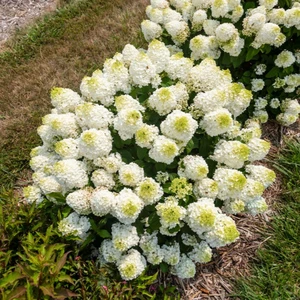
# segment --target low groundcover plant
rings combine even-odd
[[[247,113],[253,104],[253,93],[241,82],[235,82],[229,70],[219,68],[213,55],[194,54],[187,58],[185,50],[178,47],[188,39],[191,24],[200,31],[200,23],[186,22],[202,16],[198,9],[203,1],[182,1],[193,7],[190,14],[182,15],[170,6],[170,2],[153,0],[151,18],[163,16],[164,27],[177,45],[167,44],[156,39],[161,35],[162,27],[150,20],[142,22],[142,28],[149,43],[148,49],[138,49],[129,44],[112,58],[106,60],[102,70],[96,70],[91,77],[85,77],[80,86],[81,95],[67,88],[53,88],[51,92],[52,112],[43,118],[43,124],[37,129],[44,145],[32,149],[30,165],[34,171],[33,180],[34,184],[24,189],[24,195],[28,203],[39,203],[43,201],[52,201],[54,205],[67,205],[74,211],[57,225],[63,235],[79,236],[81,244],[95,232],[99,235],[93,241],[99,246],[99,258],[101,262],[115,264],[124,280],[131,280],[138,277],[148,265],[168,267],[172,273],[181,278],[193,278],[196,272],[195,263],[208,263],[212,257],[212,249],[227,245],[237,240],[240,235],[230,214],[245,212],[253,215],[266,211],[267,205],[261,194],[275,179],[275,172],[255,162],[267,156],[271,144],[261,138],[260,120],[255,115],[249,118]],[[294,115],[299,109],[299,104],[292,100],[287,100],[286,106],[292,105]],[[176,7],[180,1],[170,1]]]

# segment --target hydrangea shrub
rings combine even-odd
[[[252,115],[264,123],[269,117],[276,118],[279,123],[286,126],[293,124],[298,118],[300,107],[297,100],[300,93],[300,76],[299,72],[300,56],[300,2],[287,0],[234,1],[230,0],[165,0],[163,1],[152,1],[146,10],[149,20],[142,22],[142,29],[145,37],[149,42],[154,39],[159,39],[167,44],[173,45],[181,48],[185,56],[191,58],[197,62],[209,57],[215,59],[220,67],[229,69],[234,79],[244,84],[245,87],[253,91],[253,100],[245,115],[245,119]]]
[[[103,262],[115,264],[124,280],[130,280],[139,276],[148,265],[169,267],[171,272],[182,278],[192,278],[195,274],[195,264],[209,262],[212,257],[212,248],[222,247],[236,241],[240,235],[230,215],[240,213],[258,214],[268,209],[262,193],[275,181],[275,172],[255,162],[265,158],[270,148],[270,143],[261,138],[261,119],[267,105],[281,106],[284,113],[298,117],[299,105],[295,100],[256,100],[257,91],[266,83],[260,78],[252,78],[252,92],[242,77],[240,81],[235,75],[238,68],[231,70],[219,66],[222,55],[236,59],[247,49],[262,49],[264,43],[276,48],[286,38],[277,30],[277,37],[265,43],[261,29],[267,22],[266,14],[274,10],[270,2],[261,3],[257,10],[258,16],[245,10],[239,1],[178,1],[152,0],[147,9],[148,20],[142,22],[142,29],[149,44],[147,49],[137,49],[132,45],[126,45],[121,53],[116,53],[114,57],[106,60],[102,69],[83,79],[80,86],[80,94],[67,88],[53,88],[51,94],[52,112],[44,117],[38,133],[44,144],[32,150],[30,165],[33,170],[33,185],[24,188],[24,196],[29,203],[48,201],[71,208],[72,212],[57,225],[62,235],[76,235],[83,241],[89,236],[101,245],[99,251]],[[269,66],[252,64],[262,75]],[[253,45],[245,47],[247,33],[251,37]],[[282,64],[285,53],[274,63]],[[235,24],[245,24],[241,33]],[[250,60],[243,58],[238,66],[242,66]],[[291,10],[297,11],[298,7],[295,3]],[[207,35],[200,35],[203,29]]]

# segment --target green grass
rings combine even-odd
[[[278,205],[277,215],[271,223],[266,233],[266,237],[271,237],[264,245],[263,249],[257,252],[257,263],[254,264],[251,277],[239,280],[237,287],[237,294],[240,299],[255,300],[277,300],[300,299],[300,140],[296,139],[287,143],[285,148],[281,152],[274,164],[275,168],[284,175],[284,190],[281,202]]]

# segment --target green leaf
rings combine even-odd
[[[33,287],[27,279],[27,286],[26,290],[27,300],[32,300],[36,299],[34,297],[33,291]]]
[[[52,192],[54,193],[50,193],[45,196],[53,198],[57,201],[61,203],[65,203],[66,201],[66,197],[61,194],[62,193]]]
[[[4,286],[8,285],[15,283],[13,282],[19,279],[24,278],[25,276],[19,272],[16,271],[16,272],[9,273],[7,276],[1,279],[0,280],[0,287],[6,287]]]
[[[39,286],[39,287],[42,291],[45,296],[46,296],[46,295],[54,298],[55,297],[54,292],[54,288],[50,286]]]
[[[167,264],[163,262],[160,264],[160,269],[163,273],[167,273],[169,269],[169,268],[168,264]]]
[[[58,274],[65,264],[66,262],[67,257],[70,252],[71,252],[73,251],[69,251],[67,252],[60,258],[56,264],[56,268],[55,269],[54,274]]]
[[[148,149],[139,147],[136,147],[137,151],[137,155],[140,160],[142,160],[146,157],[148,153]]]
[[[279,72],[279,71],[278,67],[274,66],[266,75],[266,78],[270,78],[277,77]]]
[[[246,57],[246,61],[249,61],[259,53],[259,49],[255,49],[251,47],[249,47]]]
[[[93,219],[90,219],[91,226],[92,228],[100,237],[105,238],[109,238],[111,237],[110,233],[106,230],[102,229],[99,229],[98,225],[96,223]]]
[[[7,297],[7,300],[12,300],[18,298],[26,293],[26,288],[24,287],[18,286],[20,287],[18,287],[11,292]]]
[[[187,154],[190,154],[194,147],[194,142],[192,138],[187,144],[186,146],[186,150]]]
[[[160,220],[158,215],[157,216],[156,212],[155,212],[150,215],[148,220],[149,226],[153,231],[156,230],[158,230],[161,224],[160,225]]]
[[[72,284],[74,284],[74,283],[73,279],[68,275],[66,274],[62,274],[58,276],[58,280],[59,282],[64,281],[68,282]]]
[[[64,299],[70,297],[77,297],[81,296],[65,288],[60,288],[56,290],[55,293],[56,294],[55,299]]]

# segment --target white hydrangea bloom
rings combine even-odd
[[[126,186],[134,187],[138,185],[144,178],[144,172],[143,168],[139,167],[137,164],[132,162],[133,163],[127,164],[125,164],[121,166],[118,172],[119,174],[119,179],[122,184]]]
[[[231,198],[238,198],[246,184],[246,177],[239,171],[232,169],[218,168],[215,172],[213,178],[216,181],[218,185],[218,196],[221,200],[225,200]]]
[[[275,109],[279,107],[280,105],[281,104],[279,99],[277,98],[272,98],[269,104],[271,108],[274,108]]]
[[[141,26],[142,32],[147,42],[153,41],[152,40],[160,37],[163,31],[162,27],[158,24],[149,20],[144,20],[141,24]]]
[[[87,215],[91,213],[91,208],[90,204],[91,192],[89,189],[81,189],[83,190],[78,190],[71,193],[66,197],[66,203],[77,213],[81,215]]]
[[[121,252],[126,251],[132,247],[138,245],[139,241],[139,237],[135,226],[120,224],[122,223],[114,223],[111,228],[112,228],[112,239],[113,247]]]
[[[78,215],[75,211],[67,217],[62,220],[58,223],[58,229],[62,234],[63,236],[68,235],[72,235],[80,237],[83,241],[87,236],[87,233],[91,226],[88,218],[87,217]]]
[[[112,240],[105,239],[101,244],[99,251],[103,257],[106,262],[111,263],[115,263],[121,258],[122,254],[123,253],[115,248],[114,248]]]
[[[237,35],[238,35],[238,32],[236,28],[233,24],[229,23],[222,23],[217,27],[215,32],[217,40],[221,43],[229,42],[231,40]]]
[[[164,136],[159,136],[154,140],[153,146],[150,150],[149,153],[149,157],[158,162],[169,164],[173,162],[174,158],[179,154],[179,149],[175,141]]]
[[[296,100],[289,99],[285,99],[284,101],[283,99],[281,106],[281,110],[286,113],[297,115],[300,113],[300,105],[298,101],[298,100],[294,99]]]
[[[111,134],[109,130],[104,130],[91,129],[83,131],[80,137],[79,144],[80,153],[85,157],[92,160],[97,158],[98,157],[107,156],[110,152],[112,149],[112,138]]]
[[[55,131],[53,130],[51,126],[47,125],[42,125],[37,128],[37,132],[40,137],[42,140],[44,144],[49,144],[53,143],[55,135]]]
[[[255,38],[251,45],[253,47],[257,49],[261,47],[262,45],[267,44],[272,45],[270,46],[280,47],[286,40],[286,39],[285,35],[281,33],[280,27],[276,24],[271,23],[267,23],[262,26],[262,27],[257,33]]]
[[[267,66],[264,64],[258,64],[255,68],[255,73],[258,75],[262,75],[266,72]]]
[[[23,195],[27,203],[31,204],[35,203],[37,204],[41,203],[44,199],[42,195],[42,191],[41,190],[38,186],[34,185],[30,185],[28,186],[23,188]]]
[[[125,224],[130,224],[135,222],[144,206],[144,203],[131,189],[125,188],[120,191],[120,193],[115,197],[115,201],[112,213],[119,221]]]
[[[176,7],[176,10],[180,12],[182,15],[184,21],[190,21],[194,13],[195,9],[191,2],[191,0],[173,0],[171,4]]]
[[[278,0],[259,0],[259,5],[264,6],[268,9],[271,9],[278,4]]]
[[[250,175],[247,175],[247,179],[248,178],[261,182],[264,186],[266,188],[272,184],[275,181],[276,177],[275,172],[272,170],[260,165],[250,165],[246,166],[246,172]]]
[[[74,112],[76,106],[82,102],[82,100],[79,94],[67,88],[60,88],[56,87],[51,90],[51,104],[57,109],[58,113],[63,113]]]
[[[98,129],[105,129],[112,123],[113,119],[113,113],[112,113],[102,105],[94,104],[88,102],[84,102],[76,107],[75,112],[79,125],[83,128],[87,128],[89,129],[93,128]]]
[[[213,0],[212,3],[211,9],[212,15],[215,18],[224,17],[229,11],[228,3],[227,0]]]
[[[117,262],[117,266],[121,276],[123,280],[131,280],[136,278],[140,275],[142,274],[146,267],[146,261],[144,257],[136,250],[135,249],[131,249],[128,253],[127,255],[122,256],[120,260]]]
[[[177,97],[174,90],[171,85],[170,87],[163,87],[158,89],[154,91],[152,95],[149,97],[148,102],[149,107],[157,112],[161,116],[165,115],[169,113],[176,108],[177,102]]]
[[[143,148],[151,148],[154,140],[159,134],[159,128],[154,125],[143,124],[135,133],[135,140],[137,145]]]
[[[245,18],[244,17],[243,24],[243,31],[242,31],[244,35],[249,36],[256,33],[265,25],[266,21],[266,15],[258,12],[258,13],[253,14]]]
[[[165,25],[170,22],[175,21],[179,22],[180,21],[183,19],[181,14],[175,10],[174,10],[170,8],[166,8],[164,9],[163,10],[163,24]]]
[[[45,116],[42,120],[44,125],[49,125],[52,129],[54,133],[54,135],[64,137],[62,138],[67,138],[71,137],[75,138],[77,137],[79,132],[79,128],[77,123],[75,114],[71,113],[68,113],[64,114],[49,114]]]
[[[283,50],[277,57],[274,62],[277,67],[286,68],[290,66],[296,61],[295,57],[292,52],[287,50]]]
[[[205,9],[209,8],[212,4],[212,1],[214,0],[192,0],[192,3],[196,8],[201,9]]]
[[[184,21],[172,21],[165,24],[165,28],[169,34],[170,34],[172,39],[176,45],[180,45],[184,43],[188,37],[190,33],[188,24]]]
[[[193,231],[200,235],[207,231],[211,230],[213,228],[217,216],[220,212],[218,208],[214,204],[214,200],[209,198],[201,198],[196,202],[192,203],[188,205],[185,221]]]
[[[194,14],[192,20],[192,26],[193,30],[198,31],[200,31],[202,29],[203,23],[207,18],[207,14],[205,10],[199,9]]]
[[[68,139],[64,139],[56,143],[55,142],[54,148],[55,152],[60,155],[63,159],[79,159],[81,156],[79,149],[79,141],[78,139],[74,139],[70,138]]]
[[[112,174],[103,169],[96,169],[92,174],[92,175],[91,179],[96,188],[97,187],[103,187],[109,189],[109,190],[113,188],[115,184],[115,182]]]
[[[165,0],[150,0],[150,2],[153,8],[157,8],[161,9],[168,8],[169,6],[169,2]]]
[[[267,12],[267,17],[269,22],[272,23],[279,25],[281,25],[285,23],[285,10],[283,8],[279,8],[277,9],[273,9]]]
[[[300,13],[300,7],[299,5],[295,5],[299,2],[295,2],[294,6],[290,9],[287,9],[285,12],[285,19],[284,26],[288,28],[289,28],[295,25],[296,29],[300,30],[300,23],[299,19]]]
[[[221,210],[228,214],[237,214],[243,212],[244,212],[245,208],[245,203],[243,200],[239,199],[233,199],[235,200],[229,199],[224,201],[224,205]]]
[[[163,22],[163,10],[158,8],[154,8],[152,5],[148,5],[146,8],[146,14],[150,21],[151,21],[158,24],[162,24]]]
[[[122,109],[118,114],[114,121],[114,127],[118,132],[118,133],[122,140],[124,140],[132,138],[137,130],[142,126],[143,122],[143,118],[141,112],[138,110],[133,108],[129,108],[127,109]]]
[[[194,99],[194,104],[195,108],[199,109],[202,113],[206,113],[215,111],[215,110],[223,108],[227,102],[228,94],[225,88],[220,89],[216,88],[214,89],[209,91],[203,92],[198,93]]]
[[[182,233],[181,237],[182,241],[183,244],[189,246],[197,246],[199,244],[196,236],[194,235],[189,234],[185,233]]]
[[[206,35],[211,36],[215,36],[215,32],[216,28],[220,25],[220,22],[216,20],[208,19],[203,21],[203,29],[206,34]]]
[[[140,239],[139,245],[142,250],[143,250],[143,254],[147,257],[147,261],[151,264],[156,265],[161,263],[164,257],[164,254],[162,250],[158,244],[157,231],[154,231],[151,235],[147,232],[142,235]]]
[[[106,215],[110,213],[113,205],[115,201],[115,197],[113,193],[106,189],[95,189],[92,193],[90,200],[91,209],[93,214],[101,217]]]
[[[231,128],[233,124],[233,120],[231,115],[229,111],[224,108],[220,108],[222,109],[217,109],[204,115],[203,119],[200,122],[200,127],[204,129],[206,133],[210,136],[216,136],[222,134],[226,132]]]
[[[258,79],[256,78],[251,80],[251,86],[252,84],[251,90],[255,92],[262,90],[264,88],[265,84],[263,79]]]
[[[239,136],[243,142],[247,143],[248,142],[253,138],[260,138],[262,134],[262,132],[260,126],[259,121],[253,119],[249,119],[245,124],[245,128],[244,128],[240,131]]]
[[[56,158],[55,160],[55,156],[46,155],[48,156],[44,155],[39,155],[32,157],[29,163],[30,166],[32,170],[37,171],[46,171],[47,169],[51,169],[53,164],[54,163],[59,160]]]
[[[178,52],[178,53],[172,55],[170,58],[168,65],[167,65],[165,70],[168,74],[169,77],[174,80],[178,79],[183,82],[186,82],[187,77],[189,73],[193,66],[193,62],[190,58],[186,58],[184,57],[182,52]]]
[[[174,268],[175,274],[180,278],[184,279],[188,278],[192,278],[195,276],[196,272],[196,267],[192,260],[185,255],[183,254],[179,262]]]
[[[270,143],[264,140],[257,138],[252,138],[247,144],[250,150],[249,161],[253,162],[253,161],[257,160],[261,160],[267,155],[269,151],[271,146]]]
[[[200,180],[206,177],[209,171],[208,166],[205,160],[200,156],[187,155],[179,162],[178,175],[181,177],[185,177],[187,178],[195,181]]]
[[[165,45],[165,44],[157,40],[153,40],[148,46],[147,54],[150,59],[155,66],[157,71],[155,72],[160,73],[164,71],[169,62],[170,55],[170,51],[168,49]]]
[[[145,205],[148,205],[153,204],[159,201],[163,195],[164,193],[162,188],[154,179],[146,177],[137,186],[135,190],[136,194],[144,201]]]
[[[173,197],[169,197],[171,198],[166,199],[164,203],[160,203],[155,206],[157,213],[157,214],[160,218],[160,222],[163,227],[171,229],[175,227],[180,224],[180,221],[185,217],[186,213],[186,209],[178,204],[178,200],[177,200]]]
[[[57,178],[59,183],[63,185],[68,189],[70,190],[74,188],[82,188],[88,184],[88,177],[86,171],[86,166],[84,162],[78,161],[74,159],[68,159],[60,161],[59,161],[54,164],[53,169],[53,173],[56,177]]]
[[[232,83],[226,86],[227,90],[227,102],[225,106],[232,114],[235,118],[241,114],[247,109],[250,104],[252,97],[252,92],[249,90],[245,89],[243,85],[240,83]]]
[[[64,191],[63,186],[59,183],[55,177],[56,176],[44,176],[46,177],[42,177],[38,180],[38,184],[43,193],[47,195],[47,194],[54,193],[64,193]]]
[[[266,110],[262,109],[263,110],[258,110],[254,111],[253,116],[254,114],[254,117],[258,119],[261,123],[266,123],[268,120],[269,116]]]
[[[96,158],[93,162],[96,166],[101,167],[102,167],[109,173],[116,173],[120,168],[123,164],[121,156],[119,153],[111,153],[110,155],[106,157]]]
[[[205,178],[201,180],[194,183],[194,192],[196,196],[200,197],[204,197],[214,199],[217,197],[218,193],[218,186],[217,182],[209,178]]]
[[[248,212],[252,215],[257,215],[257,214],[265,212],[268,208],[268,206],[264,198],[262,197],[257,197],[252,201],[248,203],[247,202],[246,208],[247,212]]]
[[[229,141],[221,140],[216,146],[214,152],[215,153],[209,157],[219,163],[222,163],[231,168],[233,168],[238,169],[243,167],[245,162],[249,159],[250,151],[249,147],[245,144],[242,143],[238,141]]]
[[[170,177],[168,172],[166,172],[158,171],[156,176],[155,178],[158,182],[162,184],[166,183],[169,179]]]
[[[254,100],[255,101],[254,106],[255,110],[259,110],[263,109],[267,106],[268,102],[268,100],[264,98],[260,97]]]
[[[197,263],[206,263],[212,260],[212,250],[209,246],[205,241],[202,241],[201,243],[194,246],[192,251],[191,251],[187,254],[190,259]]]
[[[136,49],[135,46],[134,46],[130,44],[126,44],[122,51],[123,58],[123,62],[124,60],[125,64],[130,65],[130,64],[139,54],[139,50]]]
[[[180,259],[180,248],[179,243],[176,242],[171,245],[167,246],[169,245],[164,244],[162,247],[164,258],[163,257],[164,262],[165,262],[170,265],[173,266],[178,264]]]
[[[155,66],[151,61],[151,60],[146,53],[140,52],[131,63],[129,68],[129,72],[133,81],[134,84],[140,87],[149,85],[156,74],[156,70]]]
[[[135,99],[132,96],[128,95],[123,95],[115,97],[115,101],[114,104],[118,112],[119,112],[124,109],[135,109],[139,111],[144,112],[145,111],[145,107],[144,107]]]
[[[247,178],[246,184],[242,191],[240,195],[240,199],[244,201],[246,203],[250,202],[256,198],[260,197],[263,193],[265,189],[264,185],[260,182],[252,179],[251,178]]]
[[[193,136],[195,132],[198,127],[197,121],[195,121],[189,113],[185,113],[179,110],[174,110],[173,112],[169,114],[165,120],[160,124],[161,131],[164,135],[175,140],[183,141],[184,142],[188,142]]]
[[[120,59],[113,59],[115,58],[107,59],[104,63],[103,70],[105,78],[110,82],[113,83],[115,91],[121,91],[125,93],[129,93],[131,90],[129,73],[127,68],[124,63],[123,60],[122,54],[120,54]]]
[[[198,65],[193,67],[190,72],[187,79],[188,85],[190,89],[196,92],[207,91],[211,90],[215,88],[220,88],[224,87],[232,81],[231,75],[228,70],[222,70],[217,66],[215,61],[210,58],[206,58]]]
[[[115,88],[113,82],[110,82],[103,74],[100,70],[96,70],[93,74],[92,77],[84,77],[80,86],[80,89],[83,96],[89,100],[93,102],[99,102],[105,106],[109,106],[114,103],[113,102],[114,98],[113,97],[115,94]]]
[[[194,60],[204,59],[208,57],[215,59],[219,58],[221,53],[219,49],[218,41],[217,41],[216,37],[212,36],[197,35],[197,36],[191,39],[190,42],[190,49],[192,52],[190,57]]]
[[[244,14],[244,9],[242,5],[237,5],[231,12],[225,15],[225,17],[231,19],[232,23],[237,23]]]
[[[289,126],[294,123],[298,120],[298,115],[287,113],[280,113],[280,114],[276,116],[276,120],[282,125],[285,126]]]
[[[216,247],[216,248],[225,246],[237,240],[239,236],[239,233],[236,227],[236,225],[233,219],[223,214],[219,214],[217,217],[214,228],[210,231],[205,234],[205,238],[207,242],[212,248]]]

